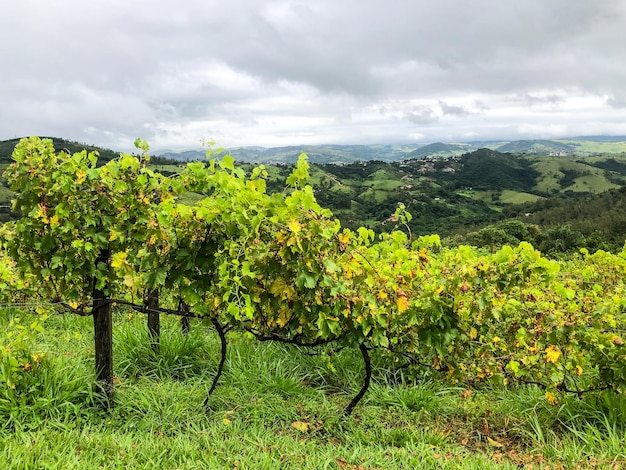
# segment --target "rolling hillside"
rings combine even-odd
[[[409,148],[400,146],[322,146],[273,149],[277,158],[288,161],[307,149],[317,159],[339,161],[334,163],[312,164],[310,182],[321,205],[330,208],[346,227],[356,228],[364,225],[378,232],[389,230],[394,224],[388,220],[399,204],[404,204],[413,215],[411,229],[415,235],[437,233],[444,235],[464,232],[483,225],[497,222],[520,213],[537,213],[537,207],[549,208],[552,201],[580,201],[612,191],[617,191],[626,186],[626,153],[588,154],[577,156],[551,156],[526,153],[504,153],[486,148],[451,156],[441,156],[441,152],[461,150],[461,145],[434,144],[418,158],[385,162],[379,158],[368,161],[348,162],[349,158],[366,155],[372,158],[385,151],[389,159],[392,154],[406,156],[412,153]],[[281,160],[278,165],[267,165],[270,177],[267,183],[268,191],[284,191],[284,178],[291,172],[291,165]],[[72,152],[84,149],[98,150],[105,159],[116,157],[115,152],[55,138],[55,146]],[[179,170],[176,162],[154,157],[152,164],[156,170],[169,174]],[[0,168],[8,164],[15,140],[0,142]],[[13,194],[3,183],[0,187],[0,205],[7,205]],[[258,148],[242,149],[252,161],[269,150]],[[623,142],[587,141],[586,145],[611,145],[617,150]],[[560,203],[562,207],[557,220],[566,218],[568,203]],[[516,148],[520,151],[527,144],[521,141]],[[545,225],[550,218],[543,216],[540,223]],[[549,150],[563,150],[558,145]],[[538,142],[529,141],[537,148]],[[6,213],[2,217],[16,216]],[[438,155],[426,154],[436,151]]]

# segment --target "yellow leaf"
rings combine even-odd
[[[545,397],[549,404],[552,405],[556,405],[558,402],[556,395],[553,393],[548,391],[548,392],[545,393]]]
[[[288,226],[293,232],[297,234],[298,233],[301,231],[301,225],[297,220],[293,219],[288,223]]]
[[[338,239],[341,244],[348,244],[350,240],[349,234],[348,234],[344,232],[344,233],[339,234]]]
[[[469,335],[470,339],[474,340],[475,339],[477,338],[478,334],[476,328],[472,327],[470,330]]]
[[[310,423],[306,422],[299,421],[295,421],[290,425],[294,428],[302,432],[304,432],[308,431],[310,427]]]
[[[41,352],[34,354],[32,356],[33,361],[37,363],[45,356],[45,353]]]
[[[113,255],[111,263],[111,267],[115,269],[117,269],[124,265],[126,263],[127,253],[125,252],[118,252]]]
[[[282,328],[288,323],[291,317],[290,316],[290,310],[284,306],[283,306],[279,309],[278,313],[278,317],[276,320],[277,325]]]
[[[554,345],[550,345],[545,351],[546,355],[546,359],[545,360],[546,362],[555,363],[559,360],[561,353]]]
[[[133,290],[136,290],[138,286],[136,278],[130,275],[126,275],[123,282],[126,286]]]
[[[81,170],[77,172],[76,177],[76,184],[80,184],[84,182],[86,178],[87,174],[85,171]]]
[[[399,312],[401,313],[407,310],[408,310],[409,306],[408,298],[405,296],[401,296],[397,298],[397,307]]]
[[[282,278],[278,278],[273,281],[271,285],[269,290],[272,294],[276,296],[280,296],[284,291],[286,287],[286,284]]]
[[[502,340],[497,336],[496,336],[492,338],[492,342],[494,343],[498,343]]]
[[[492,446],[500,448],[505,446],[504,445],[489,437],[487,437],[487,439],[488,443]]]
[[[388,297],[387,293],[383,290],[380,290],[378,294],[378,299],[383,300],[384,300]]]
[[[578,376],[582,375],[583,371],[582,367],[578,365],[577,364],[575,371]]]

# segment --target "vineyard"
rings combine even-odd
[[[263,165],[247,174],[228,157],[189,164],[178,174],[165,176],[148,168],[147,143],[136,140],[140,156],[123,155],[100,166],[96,154],[55,152],[51,141],[32,138],[21,140],[4,175],[17,195],[14,208],[22,217],[1,227],[0,296],[13,311],[0,357],[0,378],[5,396],[19,404],[30,392],[29,376],[44,360],[33,351],[50,318],[65,313],[92,318],[96,392],[101,407],[111,409],[115,404],[114,324],[116,312],[145,316],[145,334],[128,340],[131,344],[140,338],[157,358],[161,351],[161,321],[177,316],[185,333],[197,328],[216,334],[220,362],[203,395],[203,406],[208,411],[225,367],[230,339],[254,338],[260,342],[299,346],[303,355],[352,350],[363,364],[353,363],[361,381],[342,411],[347,416],[357,410],[379,368],[400,371],[406,377],[439,376],[443,382],[466,389],[531,385],[540,389],[546,405],[555,407],[573,397],[607,393],[623,396],[626,389],[626,250],[618,254],[583,251],[571,259],[557,261],[544,257],[527,242],[491,253],[467,246],[449,248],[442,246],[437,235],[414,237],[408,227],[412,216],[401,205],[392,217],[397,230],[378,236],[368,229],[344,230],[328,210],[319,206],[309,185],[306,157],[302,155],[283,192],[267,195]],[[188,203],[190,192],[200,196]]]

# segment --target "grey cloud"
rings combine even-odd
[[[547,105],[545,104],[556,106],[563,104],[565,100],[564,96],[555,94],[541,95],[529,93],[522,93],[524,94],[519,94],[515,97],[518,101],[530,106],[541,105]]]
[[[407,120],[414,124],[421,125],[427,125],[432,124],[438,121],[438,118],[435,113],[434,110],[428,107],[413,107],[413,108],[405,112],[403,116],[403,119]]]
[[[444,115],[459,116],[459,117],[468,116],[474,113],[461,106],[450,105],[443,101],[439,101],[439,105]]]
[[[187,124],[210,122],[241,123],[237,135],[247,134],[246,127],[297,136],[306,131],[301,128],[262,127],[272,117],[306,116],[343,126],[324,130],[323,139],[363,137],[356,125],[378,130],[393,139],[398,137],[398,116],[414,125],[429,125],[434,133],[481,133],[489,124],[488,113],[503,104],[529,107],[564,104],[572,93],[607,97],[605,105],[615,111],[623,109],[623,85],[626,81],[626,50],[623,46],[626,21],[626,2],[617,1],[527,0],[523,2],[444,0],[433,2],[366,0],[319,1],[283,0],[191,0],[182,3],[109,0],[46,2],[23,0],[4,4],[0,16],[0,60],[4,67],[0,86],[0,138],[42,132],[76,138],[98,138],[103,145],[154,131],[160,140],[179,139]],[[442,125],[438,115],[455,116],[456,129],[435,128],[432,124]],[[371,122],[366,110],[384,108],[391,111],[377,114],[379,121]],[[430,102],[402,110],[390,103]],[[231,130],[211,130],[226,137]],[[479,96],[472,105],[464,96]]]
[[[613,108],[622,109],[626,109],[626,94],[622,95],[613,95],[607,98],[606,101],[607,105]]]

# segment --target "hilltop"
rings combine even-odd
[[[331,209],[345,227],[356,228],[364,225],[378,232],[389,230],[394,225],[387,220],[399,204],[404,204],[413,215],[411,229],[415,235],[435,233],[446,236],[467,232],[514,217],[545,226],[570,223],[584,234],[596,228],[611,234],[603,237],[615,245],[626,231],[626,219],[607,207],[624,207],[614,201],[626,196],[626,153],[620,150],[626,144],[617,138],[588,138],[584,141],[518,141],[513,143],[481,143],[519,152],[504,153],[487,147],[472,149],[480,144],[434,144],[415,149],[405,146],[323,146],[283,147],[278,149],[244,148],[231,152],[241,161],[243,156],[252,161],[275,158],[277,164],[267,166],[270,177],[267,183],[268,192],[283,191],[285,177],[291,172],[292,164],[288,163],[303,151],[308,152],[311,162],[311,183],[320,204]],[[84,150],[98,151],[104,160],[116,157],[116,152],[70,141],[54,138],[55,147],[73,152]],[[184,162],[165,158],[166,154],[151,160],[153,167],[164,174],[177,173]],[[17,139],[0,142],[0,169],[10,161],[10,156]],[[13,195],[5,185],[0,185],[0,205],[7,205]],[[597,154],[598,147],[614,151]],[[194,153],[185,153],[190,160],[197,158]],[[563,155],[575,148],[579,154]],[[239,163],[249,169],[255,163]],[[383,162],[381,155],[390,160]],[[6,219],[8,212],[0,217]]]
[[[307,153],[310,162],[320,164],[347,164],[358,161],[375,161],[391,162],[432,157],[444,158],[458,156],[484,148],[504,153],[515,153],[529,155],[560,156],[580,156],[601,155],[611,153],[626,153],[626,136],[591,136],[556,140],[528,140],[485,142],[447,143],[440,142],[423,145],[308,145],[270,148],[260,147],[237,147],[226,150],[239,162],[254,163],[285,164],[295,163],[301,153]],[[160,157],[181,161],[201,160],[205,158],[206,148],[179,152],[156,152]]]
[[[414,144],[394,145],[306,145],[269,148],[256,146],[231,148],[215,155],[228,153],[234,157],[236,161],[248,163],[283,164],[295,163],[301,153],[307,153],[310,163],[325,164],[347,164],[359,161],[373,161],[394,162],[432,157],[443,158],[458,156],[484,148],[504,153],[549,156],[569,156],[582,157],[596,155],[626,153],[626,136],[588,136],[554,140],[528,140],[485,142],[447,143],[440,142],[423,145]],[[72,153],[84,150],[100,152],[101,161],[107,161],[118,156],[119,152],[108,149],[55,137],[50,137],[53,141],[56,149],[66,149]],[[182,161],[205,160],[207,149],[193,149],[181,151],[154,151],[153,154],[163,159]],[[9,162],[12,151],[19,139],[0,141],[0,163]]]
[[[544,226],[573,223],[586,235],[596,230],[606,230],[605,238],[616,244],[620,236],[626,236],[626,216],[620,218],[615,211],[611,211],[611,217],[602,217],[603,223],[589,223],[591,213],[595,220],[599,219],[598,207],[607,207],[598,197],[606,194],[609,200],[626,196],[622,188],[626,187],[626,154],[591,155],[583,157],[543,156],[522,154],[502,153],[487,148],[452,157],[428,157],[397,162],[363,162],[346,165],[321,165],[313,167],[311,183],[321,204],[331,208],[344,225],[354,228],[365,225],[377,231],[387,231],[390,225],[387,220],[399,203],[404,204],[413,215],[410,227],[414,234],[437,233],[444,236],[465,232],[512,217],[521,217]],[[577,207],[589,207],[568,213],[567,209],[574,200]]]

